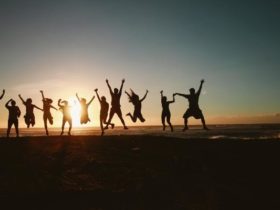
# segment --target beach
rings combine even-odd
[[[88,136],[90,135],[44,137],[40,136],[0,139],[0,190],[1,206],[7,206],[11,209],[21,208],[36,209],[177,209],[276,209],[280,207],[279,196],[280,183],[279,178],[280,142],[276,139],[255,140],[227,139],[223,138],[213,139],[198,138],[186,139],[168,136],[150,135],[131,135]]]

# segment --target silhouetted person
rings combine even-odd
[[[113,117],[115,113],[117,114],[121,121],[124,127],[124,129],[128,129],[123,119],[121,109],[120,100],[122,93],[123,85],[125,81],[123,78],[122,83],[119,91],[117,88],[114,88],[114,93],[112,90],[111,85],[110,87],[109,82],[107,78],[106,81],[106,82],[110,91],[111,97],[112,98],[111,105],[110,113],[108,123],[104,129],[108,129],[108,124],[110,124]]]
[[[18,106],[16,106],[16,102],[12,99],[11,99],[5,104],[7,105],[5,105],[9,112],[8,122],[7,137],[9,137],[10,133],[10,132],[12,125],[14,125],[16,130],[16,136],[19,137],[18,122],[18,118],[20,117],[21,113],[21,112]],[[11,101],[11,106],[9,106],[9,104]]]
[[[5,93],[5,89],[4,88],[1,96],[0,95],[0,100],[4,97]]]
[[[87,103],[86,104],[86,99],[84,98],[82,98],[80,99],[77,93],[76,96],[79,102],[80,102],[81,110],[80,122],[81,124],[85,124],[89,122],[90,122],[90,120],[88,114],[88,108],[90,104],[91,104],[95,97],[94,95],[91,100]]]
[[[68,101],[61,101],[61,99],[58,100],[58,105],[63,114],[62,129],[61,135],[63,135],[64,131],[64,128],[67,121],[69,125],[69,127],[68,135],[71,135],[72,123],[71,111],[71,107],[68,105]]]
[[[134,109],[133,116],[131,113],[127,113],[126,116],[129,116],[133,122],[136,122],[138,118],[141,122],[145,122],[145,120],[142,115],[141,111],[142,105],[142,101],[144,101],[148,93],[148,90],[146,90],[146,92],[143,98],[141,99],[139,99],[139,96],[131,89],[130,88],[131,94],[125,91],[126,94],[128,95],[129,101],[130,102],[134,105]]]
[[[49,135],[48,130],[47,122],[49,121],[49,122],[52,126],[53,122],[53,117],[52,117],[50,109],[52,108],[56,110],[58,109],[53,106],[52,107],[53,100],[49,98],[45,98],[43,91],[41,89],[40,93],[41,92],[43,104],[43,118],[45,130],[46,131],[46,135]]]
[[[187,130],[188,128],[188,118],[193,116],[196,119],[201,119],[203,126],[205,130],[208,130],[207,125],[206,127],[204,116],[200,108],[199,107],[199,98],[202,88],[204,81],[205,80],[201,80],[200,86],[198,91],[196,93],[194,88],[192,88],[188,91],[190,91],[190,95],[186,94],[175,93],[175,95],[178,95],[186,98],[189,102],[189,107],[183,116],[184,120],[184,126],[185,124],[183,131]]]
[[[21,96],[20,94],[18,95],[24,105],[25,105],[26,109],[26,114],[24,116],[25,122],[27,126],[27,128],[29,128],[31,124],[32,128],[35,124],[35,120],[34,109],[35,108],[39,110],[43,111],[43,109],[42,109],[37,106],[33,104],[32,105],[32,100],[33,99],[29,98],[25,101]]]
[[[106,100],[106,97],[105,96],[101,96],[101,99],[98,93],[98,89],[95,89],[96,94],[98,99],[100,103],[100,123],[101,131],[102,131],[101,135],[104,135],[104,129],[103,124],[109,125],[107,124],[111,125],[112,129],[114,128],[114,124],[112,123],[108,123],[107,120],[108,112],[109,108],[109,104]]]
[[[170,104],[175,102],[174,95],[173,93],[173,100],[171,101],[167,101],[167,97],[165,96],[163,96],[163,91],[159,92],[161,93],[161,97],[162,111],[161,119],[162,121],[163,129],[164,131],[166,127],[165,123],[165,119],[166,120],[170,127],[172,132],[173,132],[173,127],[170,121],[171,119],[171,113],[169,107]]]

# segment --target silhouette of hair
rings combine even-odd
[[[14,107],[16,105],[16,101],[12,100],[11,99],[11,103]]]
[[[114,88],[114,93],[117,94],[118,92],[118,88]]]
[[[101,99],[102,101],[106,101],[106,97],[104,96],[102,96]]]
[[[131,95],[128,95],[129,101],[130,102],[135,105],[138,101],[139,103],[139,96],[131,89],[130,88]]]
[[[32,104],[32,99],[30,98],[29,97],[26,101],[27,104]]]
[[[195,93],[195,89],[194,88],[190,88],[189,90],[191,94],[194,94]]]

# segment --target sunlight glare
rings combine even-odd
[[[81,126],[80,121],[80,115],[81,109],[80,104],[77,100],[76,98],[70,98],[69,100],[69,104],[71,107],[71,113],[73,126],[77,127]]]

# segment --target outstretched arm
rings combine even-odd
[[[175,101],[175,94],[173,94],[173,100],[171,101],[167,101],[170,103],[174,103]]]
[[[26,105],[26,101],[24,101],[24,100],[21,96],[20,94],[18,95],[24,105]]]
[[[4,96],[5,94],[5,89],[3,89],[3,92],[1,96],[0,97],[1,100]]]
[[[189,96],[187,94],[175,93],[174,96],[177,95],[187,98]]]
[[[101,104],[101,100],[100,97],[98,93],[98,89],[97,88],[93,91],[95,91],[98,99]]]
[[[125,95],[126,93],[129,98],[131,97],[129,93],[126,91],[125,90]]]
[[[197,92],[198,95],[200,95],[204,81],[202,78],[199,89]]]
[[[143,98],[140,100],[141,102],[144,101],[148,93],[148,90],[146,90],[146,92]]]
[[[56,111],[59,110],[55,107],[51,105],[50,107],[56,110]]]
[[[123,94],[122,93],[123,85],[125,81],[125,79],[123,79],[122,82],[121,87],[120,85],[119,95]]]
[[[106,79],[106,83],[109,89],[111,95],[112,93],[113,95],[113,92],[108,80],[109,79]]]
[[[39,110],[44,111],[44,110],[35,105],[34,106],[35,108]]]
[[[81,101],[78,95],[78,93],[76,93],[76,97],[80,103],[80,101]]]
[[[44,95],[43,90],[40,90],[41,96],[42,94],[42,99],[44,100],[45,99]]]
[[[95,96],[93,96],[89,102],[87,103],[88,107],[92,102],[94,100]]]

